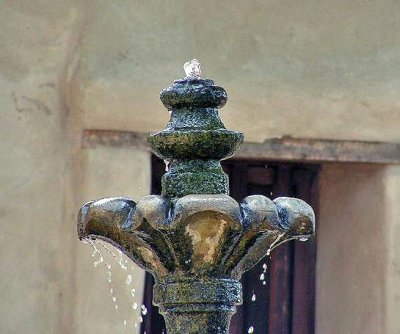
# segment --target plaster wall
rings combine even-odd
[[[400,252],[399,248],[400,238],[400,167],[396,166],[386,168],[385,175],[385,183],[387,186],[385,193],[385,202],[387,203],[385,213],[385,220],[388,225],[386,233],[385,251],[386,255],[386,264],[387,282],[385,288],[385,296],[387,301],[385,310],[386,312],[387,333],[396,333],[400,332],[400,323],[399,319],[400,307]]]
[[[116,249],[111,246],[106,245],[117,257],[117,261],[109,254],[107,250],[98,245],[96,247],[101,251],[104,261],[94,268],[94,262],[99,260],[99,256],[91,257],[92,248],[83,244],[76,239],[74,243],[75,271],[75,299],[73,307],[74,316],[76,320],[72,333],[135,333],[140,327],[140,322],[138,318],[141,314],[141,304],[143,299],[144,283],[144,271],[129,261],[127,270],[121,269],[117,262],[120,258]],[[85,200],[119,196],[131,198],[137,200],[150,193],[151,176],[150,163],[150,154],[141,150],[103,147],[82,151],[84,172],[81,198]],[[136,290],[134,298],[130,297],[132,288]],[[136,302],[139,306],[133,311],[132,306]],[[126,283],[129,275],[131,275],[131,283]],[[107,262],[112,266],[109,271],[106,266]],[[110,289],[114,290],[110,294]],[[113,297],[117,298],[114,302]]]
[[[84,128],[116,129],[147,132],[165,127],[168,115],[158,99],[158,91],[183,75],[181,65],[195,56],[203,63],[203,73],[227,89],[230,101],[220,112],[227,127],[244,130],[247,140],[256,141],[283,135],[299,137],[389,141],[400,141],[400,46],[400,2],[393,0],[375,1],[311,0],[203,2],[185,1],[119,1],[0,0],[0,260],[1,268],[0,333],[84,333],[133,332],[122,324],[126,313],[115,313],[107,292],[106,277],[93,268],[90,251],[76,240],[75,229],[76,212],[82,203],[92,198],[125,194],[138,199],[149,192],[148,154],[138,150],[102,148],[86,151],[81,149],[81,133]],[[318,300],[318,328],[320,333],[358,333],[364,322],[369,325],[365,333],[388,326],[388,333],[396,332],[400,323],[395,315],[400,303],[394,291],[399,289],[398,258],[395,248],[398,233],[399,169],[350,168],[337,166],[337,170],[324,168],[322,181],[332,190],[322,194],[320,251],[318,279],[324,288]],[[340,274],[345,283],[360,280],[355,286],[344,286],[325,273]],[[339,223],[330,214],[344,218]],[[381,263],[378,258],[379,253],[386,260]],[[331,263],[343,266],[339,271]],[[353,325],[350,321],[350,315],[356,317]],[[372,218],[383,224],[372,224]],[[363,230],[365,223],[372,229]]]
[[[399,333],[400,325],[398,316],[400,308],[399,285],[400,287],[399,253],[398,249],[399,237],[400,166],[386,166],[329,164],[323,166],[320,178],[320,215],[318,225],[317,282],[317,292],[316,315],[317,333]]]

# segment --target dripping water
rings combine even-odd
[[[130,304],[129,312],[131,315],[133,310],[133,317],[132,322],[125,318],[122,322],[122,326],[127,327],[131,323],[135,329],[137,326],[144,321],[143,317],[148,313],[148,311],[145,305],[141,305],[135,300],[136,296],[136,290],[134,286],[134,275],[137,270],[133,265],[129,266],[130,260],[125,256],[121,250],[117,250],[116,252],[106,244],[100,241],[87,238],[88,239],[83,240],[84,243],[90,245],[93,251],[91,255],[94,259],[93,265],[95,268],[103,265],[106,270],[106,280],[110,299],[114,306],[115,310],[119,310],[119,300],[123,301],[128,300]],[[129,288],[126,298],[124,296],[118,297],[117,296],[118,285],[114,285],[112,270],[116,268],[126,273],[124,284]],[[114,261],[116,265],[111,264]],[[111,261],[108,260],[109,257]]]

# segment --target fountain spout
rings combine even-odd
[[[166,320],[168,334],[219,334],[228,333],[230,319],[235,310],[235,306],[242,302],[242,289],[239,280],[242,275],[276,247],[289,240],[310,238],[314,233],[315,227],[314,212],[310,206],[300,199],[281,197],[273,200],[261,195],[249,196],[239,203],[229,196],[228,178],[221,168],[220,160],[230,157],[243,141],[243,134],[225,129],[217,110],[227,102],[227,95],[224,89],[214,85],[213,81],[201,78],[200,64],[194,60],[185,65],[186,76],[161,92],[161,99],[166,108],[171,111],[171,118],[166,128],[159,132],[150,134],[148,141],[154,153],[168,162],[169,167],[162,179],[162,194],[147,196],[136,203],[127,198],[111,198],[87,203],[81,209],[78,221],[78,234],[80,238],[97,238],[107,241],[120,249],[138,265],[151,273],[155,277],[154,302],[160,309]]]

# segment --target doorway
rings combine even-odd
[[[230,334],[236,334],[248,333],[250,327],[254,327],[254,333],[273,334],[315,334],[314,324],[315,312],[315,278],[316,256],[316,241],[314,237],[307,242],[292,241],[279,247],[273,252],[271,257],[266,257],[242,277],[241,281],[243,285],[243,305],[239,306],[231,321]],[[319,165],[271,161],[232,159],[221,163],[230,180],[230,196],[240,202],[244,197],[255,194],[261,194],[273,199],[282,196],[296,197],[304,200],[311,205],[318,217],[318,183]],[[142,325],[141,333],[161,334],[165,332],[165,325],[162,317],[158,312],[158,308],[151,305],[154,280],[150,274],[146,273],[144,303],[149,311]],[[161,177],[165,172],[164,161],[152,156],[152,194],[161,194]]]

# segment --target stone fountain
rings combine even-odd
[[[215,86],[213,81],[201,78],[200,65],[195,59],[185,64],[186,76],[161,92],[161,100],[172,116],[165,130],[148,135],[148,142],[154,153],[166,161],[167,170],[162,179],[162,194],[146,196],[136,203],[128,198],[117,197],[88,202],[81,208],[78,223],[79,238],[101,239],[118,248],[139,266],[152,274],[155,279],[153,304],[158,305],[165,319],[168,334],[217,334],[228,333],[230,320],[242,298],[241,275],[282,243],[294,239],[305,240],[314,234],[315,220],[312,208],[303,201],[295,198],[280,197],[273,200],[261,195],[249,196],[239,203],[229,196],[228,178],[222,169],[220,161],[233,155],[243,140],[243,134],[225,129],[217,110],[227,102],[227,92],[221,87]]]

